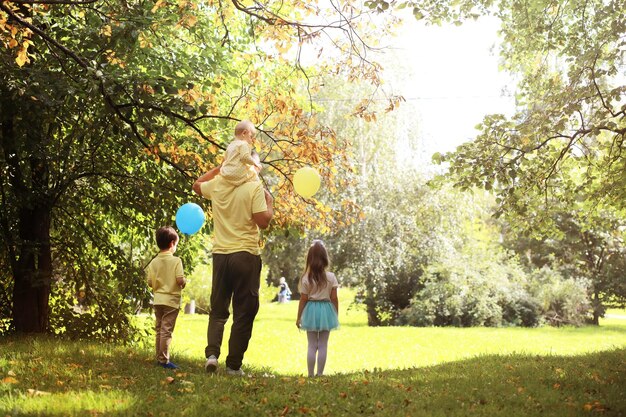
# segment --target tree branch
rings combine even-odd
[[[40,4],[57,5],[61,4],[68,5],[84,5],[94,3],[100,0],[7,0],[7,2],[19,4]]]

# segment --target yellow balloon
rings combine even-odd
[[[321,183],[321,179],[319,173],[314,168],[310,167],[304,167],[297,170],[293,178],[293,182],[295,191],[300,195],[305,198],[311,197],[319,190]]]

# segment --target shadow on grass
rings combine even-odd
[[[268,370],[252,369],[246,377],[229,377],[221,371],[214,375],[206,374],[198,361],[181,360],[179,371],[164,370],[154,364],[151,351],[87,342],[67,342],[49,338],[12,338],[1,342],[0,371],[0,415],[80,416],[87,415],[130,416],[199,416],[318,415],[341,416],[369,415],[392,416],[460,416],[471,415],[498,416],[560,416],[587,415],[592,412],[607,416],[625,416],[626,403],[626,349],[569,357],[515,355],[499,356],[489,355],[430,367],[381,371],[364,371],[318,378],[308,378],[278,375]]]

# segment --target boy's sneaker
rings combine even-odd
[[[210,355],[207,359],[205,365],[205,371],[208,373],[212,373],[216,372],[218,364],[217,358],[213,355]]]
[[[226,374],[230,376],[244,376],[245,374],[241,368],[237,370],[234,370],[228,367],[226,367]]]
[[[166,362],[168,363],[160,363],[161,366],[166,369],[179,369],[179,367],[175,364],[171,362]]]

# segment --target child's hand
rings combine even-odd
[[[186,279],[183,277],[177,277],[176,279],[177,283],[181,289],[186,287]]]
[[[299,318],[296,322],[296,325],[299,330],[301,326],[301,321]]]

